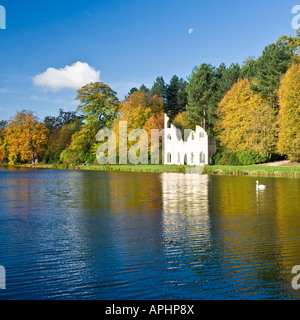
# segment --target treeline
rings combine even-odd
[[[214,159],[216,164],[244,165],[264,162],[282,158],[288,158],[293,161],[300,161],[300,32],[295,36],[282,36],[277,42],[266,47],[259,58],[248,57],[241,66],[236,63],[226,67],[225,63],[217,67],[204,63],[194,69],[187,81],[175,75],[167,84],[161,76],[157,78],[150,89],[144,85],[130,90],[124,101],[119,101],[116,92],[103,82],[91,83],[78,90],[76,99],[80,102],[75,112],[60,111],[58,117],[47,117],[41,122],[29,111],[20,111],[8,122],[0,121],[0,161],[9,163],[42,161],[46,163],[96,164],[96,152],[100,144],[96,139],[97,132],[104,128],[113,128],[118,139],[119,120],[127,120],[128,132],[132,129],[143,129],[150,133],[150,129],[163,129],[163,116],[166,112],[173,123],[181,129],[194,129],[196,125],[200,125],[218,141],[218,151]],[[128,148],[135,142],[128,143]]]

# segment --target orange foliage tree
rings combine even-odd
[[[8,124],[6,128],[6,135],[5,137],[9,163],[13,164],[19,159],[22,161],[31,161],[34,166],[35,161],[38,157],[45,149],[47,143],[49,130],[47,128],[43,123],[39,122],[32,112],[28,111],[22,111],[17,113]]]
[[[127,98],[122,103],[119,111],[121,115],[114,122],[113,129],[115,133],[116,137],[117,147],[117,151],[119,151],[119,121],[127,121],[127,132],[129,133],[135,129],[144,129],[148,133],[149,141],[150,143],[150,135],[151,129],[159,129],[163,127],[163,100],[156,93],[153,97],[149,98],[146,93],[142,90],[133,93]],[[128,142],[127,150],[137,142]],[[122,158],[126,157],[126,151],[123,147],[124,154],[119,154],[119,157]]]
[[[238,81],[227,93],[220,103],[217,111],[219,119],[216,125],[216,129],[219,133],[220,144],[228,151],[250,151],[258,153],[263,156],[269,157],[275,152],[276,146],[276,137],[277,133],[276,120],[276,111],[260,95],[255,93],[251,90],[249,80],[245,79]]]

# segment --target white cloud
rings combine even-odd
[[[43,87],[47,89],[55,92],[64,89],[79,89],[83,86],[91,82],[95,82],[100,81],[100,71],[97,71],[86,63],[80,62],[79,61],[69,66],[58,69],[52,68],[48,68],[45,72],[38,75],[33,78],[33,81],[35,85]]]

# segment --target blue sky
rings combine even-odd
[[[259,57],[265,46],[275,41],[283,34],[296,35],[291,23],[293,17],[292,8],[298,2],[286,0],[247,0],[243,1],[231,0],[226,1],[214,0],[108,0],[59,0],[46,1],[42,0],[29,1],[11,0],[0,0],[0,5],[5,6],[7,23],[6,30],[0,30],[0,119],[7,120],[17,112],[24,109],[31,110],[41,119],[48,115],[57,115],[60,107],[66,110],[76,110],[76,84],[71,81],[71,88],[59,83],[55,89],[48,86],[51,76],[63,76],[62,82],[67,80],[66,74],[56,71],[80,62],[73,71],[84,68],[86,77],[90,71],[95,78],[100,71],[100,80],[108,84],[117,92],[120,99],[134,86],[146,85],[151,87],[157,76],[163,76],[167,83],[174,74],[186,79],[192,72],[193,68],[204,62],[217,66],[223,62],[227,65],[237,62],[241,64],[248,56]],[[44,74],[44,78],[34,81],[39,74]],[[45,73],[48,68],[56,68],[51,72]],[[192,28],[193,33],[187,32]]]

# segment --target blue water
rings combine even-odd
[[[215,299],[299,299],[300,292],[292,288],[292,267],[300,264],[300,181],[296,179],[261,178],[260,182],[267,185],[267,191],[257,193],[255,189],[256,178],[246,177],[226,177],[193,175],[78,171],[35,170],[0,168],[0,264],[6,268],[6,290],[0,290],[0,299],[30,300],[43,299],[119,300],[150,299],[186,300]]]

